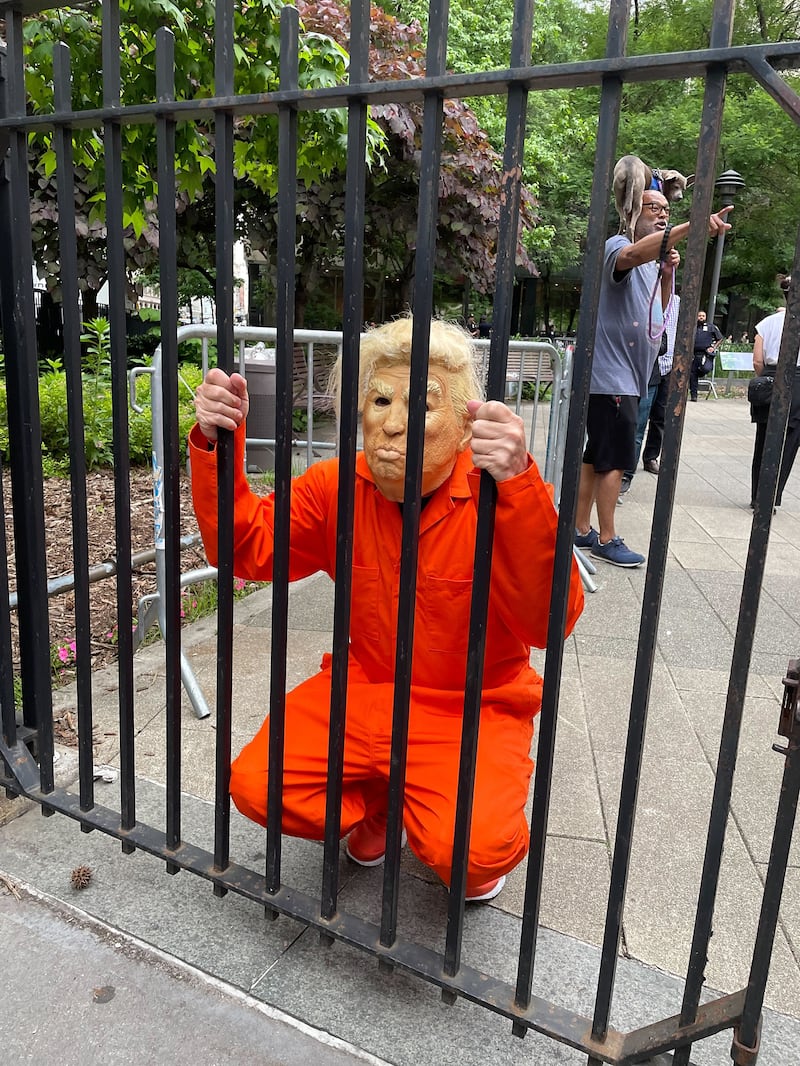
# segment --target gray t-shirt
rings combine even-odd
[[[659,338],[652,340],[648,337],[648,318],[652,316],[652,332],[659,332],[663,319],[660,288],[657,292],[650,312],[650,303],[658,275],[658,263],[650,262],[631,269],[619,279],[614,279],[614,266],[620,250],[631,243],[624,235],[615,235],[606,242],[597,323],[590,390],[592,394],[620,395],[641,397],[647,394],[650,375],[658,352]]]

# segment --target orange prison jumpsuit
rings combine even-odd
[[[529,756],[534,718],[541,705],[541,678],[529,665],[530,646],[546,644],[556,525],[551,493],[532,460],[526,472],[499,483],[476,776],[468,862],[468,890],[512,870],[527,852],[529,833],[524,811],[533,764]],[[449,884],[458,776],[479,479],[468,450],[459,456],[450,478],[434,492],[421,513],[411,698],[403,820],[411,849]],[[360,821],[387,808],[402,519],[400,507],[380,494],[361,453],[356,468],[352,596],[341,829],[344,836]],[[332,657],[325,655],[320,672],[287,694],[283,832],[304,838],[323,839]],[[335,578],[338,459],[315,464],[292,483],[290,577],[293,581],[321,570]],[[273,498],[254,495],[243,472],[244,426],[235,433],[234,551],[236,575],[253,581],[272,578]],[[269,718],[232,764],[230,790],[238,810],[263,825],[266,819]],[[189,438],[194,505],[210,563],[217,562],[217,457],[196,425]],[[569,633],[583,608],[583,590],[574,563],[566,624]]]

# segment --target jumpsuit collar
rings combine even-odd
[[[435,490],[420,515],[420,535],[440,520],[454,508],[454,500],[472,497],[467,476],[473,469],[470,450],[468,446],[464,451],[457,456],[455,465],[449,477]],[[398,522],[402,521],[401,508],[382,497],[377,488],[363,452],[358,452],[356,459],[356,475],[371,484],[376,495],[388,505],[397,516]]]

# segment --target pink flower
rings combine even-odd
[[[58,649],[58,657],[62,663],[66,663],[69,659],[70,655],[68,647],[65,646]]]

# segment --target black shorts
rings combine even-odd
[[[597,473],[604,473],[614,470],[632,470],[635,465],[635,440],[638,417],[639,398],[632,396],[617,396],[593,393],[589,398],[587,418],[587,441],[582,462],[592,465]]]

